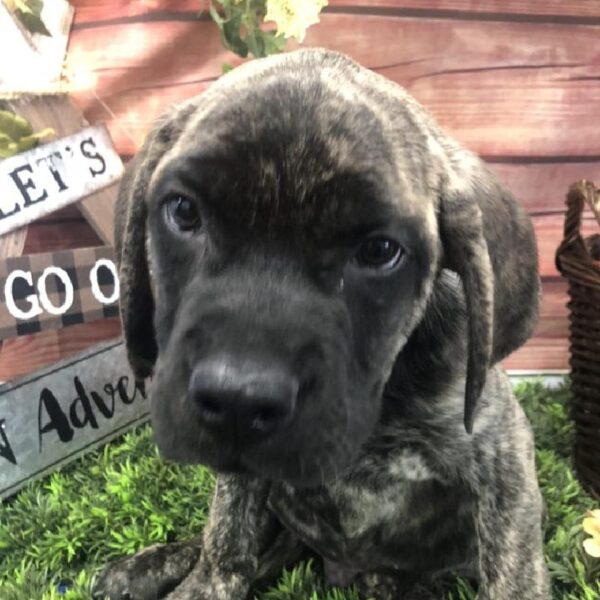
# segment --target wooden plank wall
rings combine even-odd
[[[319,25],[309,30],[305,44],[332,48],[348,53],[362,63],[405,86],[433,114],[445,129],[483,157],[522,201],[533,218],[539,243],[544,296],[540,322],[532,340],[505,362],[508,368],[523,370],[556,370],[568,367],[568,354],[565,286],[554,267],[554,252],[561,238],[564,195],[569,184],[580,177],[600,179],[600,2],[581,0],[332,0]],[[220,75],[222,64],[240,62],[222,48],[216,27],[205,18],[197,19],[201,0],[75,0],[76,13],[67,59],[77,89],[73,98],[91,123],[106,122],[124,160],[133,155],[156,117],[171,104],[203,91]],[[114,320],[5,341],[0,354],[0,380],[25,373],[118,333],[120,324]],[[67,209],[29,227],[25,253],[94,245],[100,241],[75,208]],[[589,214],[585,226],[594,229]]]

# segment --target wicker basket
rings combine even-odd
[[[596,234],[585,238],[581,234],[582,213],[586,206],[592,209],[600,227],[600,191],[590,182],[583,180],[573,185],[567,196],[567,208],[564,229],[564,238],[557,251],[556,258],[557,268],[568,281],[570,330],[570,358],[572,389],[571,413],[575,426],[574,462],[580,480],[593,495],[600,498],[600,235]]]

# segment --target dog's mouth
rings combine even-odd
[[[322,446],[317,447],[310,444],[311,435],[302,435],[294,432],[293,427],[276,435],[265,438],[226,440],[211,436],[209,440],[201,431],[198,436],[199,444],[189,462],[205,465],[219,473],[246,475],[272,480],[283,481],[302,487],[320,485],[335,477],[346,463],[349,453],[341,452],[332,454]],[[346,448],[347,442],[341,439],[337,441],[332,439],[323,446]]]

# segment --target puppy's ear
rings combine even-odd
[[[120,307],[124,338],[127,349],[129,361],[136,377],[142,379],[151,375],[158,352],[153,325],[154,307],[146,249],[146,224],[147,208],[145,199],[149,181],[161,158],[177,139],[182,131],[184,123],[193,108],[188,105],[174,110],[164,118],[149,135],[138,153],[130,163],[122,180],[115,208],[115,250],[121,289]]]
[[[461,158],[455,162],[458,166],[454,185],[448,184],[440,202],[440,230],[447,267],[458,273],[463,282],[469,325],[469,342],[464,419],[465,427],[468,432],[472,431],[477,403],[483,388],[489,366],[499,361],[521,345],[530,335],[537,318],[539,298],[539,283],[536,245],[531,221],[520,205],[504,190],[495,177],[480,160],[469,155],[461,168]]]

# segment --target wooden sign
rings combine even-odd
[[[89,127],[75,134],[52,143],[45,144],[0,162],[0,235],[17,228],[78,200],[99,189],[106,187],[120,178],[123,171],[123,165],[113,146],[107,131],[104,127]]]
[[[96,347],[87,352],[20,380],[0,387],[0,498],[13,494],[27,482],[48,472],[149,418],[149,403],[143,383],[135,381],[128,369],[125,349],[121,341]]]
[[[97,247],[37,254],[6,259],[0,263],[0,339],[38,332],[118,316],[119,284],[113,249],[109,247]]]
[[[66,94],[45,94],[43,95],[27,95],[0,101],[0,105],[5,104],[5,108],[25,118],[32,126],[35,131],[40,131],[46,128],[52,128],[55,132],[57,137],[65,137],[76,133],[89,125],[80,112]],[[113,246],[114,206],[119,182],[115,183],[94,193],[77,203],[77,207],[105,244]],[[21,254],[25,239],[27,228],[25,227],[0,237],[0,257],[15,256]]]

